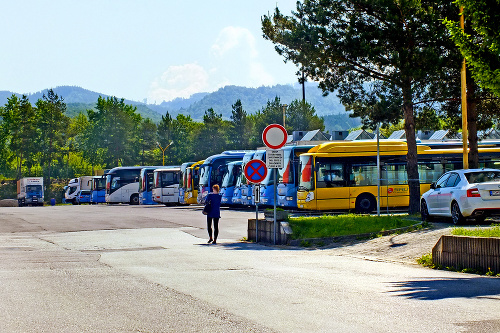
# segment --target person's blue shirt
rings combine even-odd
[[[216,193],[211,192],[213,193],[209,193],[206,199],[206,202],[210,202],[211,207],[207,215],[207,217],[214,218],[220,218],[220,213],[221,195]]]

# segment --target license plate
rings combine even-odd
[[[490,196],[500,196],[500,190],[490,190]]]

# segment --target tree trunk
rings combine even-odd
[[[409,190],[409,214],[414,214],[419,212],[420,208],[420,189],[418,167],[417,146],[416,141],[414,111],[411,99],[411,88],[407,88],[403,93],[404,99],[403,106],[403,110],[405,122],[404,126],[405,130],[407,145],[407,170]]]
[[[476,87],[475,83],[469,75],[467,82],[467,115],[468,131],[469,153],[468,157],[469,159],[469,168],[479,168],[478,147],[477,124],[477,101],[475,97]]]

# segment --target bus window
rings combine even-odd
[[[324,159],[318,159],[317,166],[317,184],[316,184],[318,188],[341,187],[345,186],[344,171],[344,165],[341,163],[331,163]]]
[[[377,185],[377,166],[373,163],[368,164],[353,164],[351,168],[350,178],[351,182],[351,186],[364,186]]]
[[[120,181],[120,177],[115,177],[112,179],[111,186],[111,190],[115,190],[121,187]]]

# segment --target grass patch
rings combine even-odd
[[[316,238],[320,238],[372,233],[377,233],[388,230],[410,226],[416,224],[416,221],[408,219],[404,216],[376,216],[364,215],[348,214],[346,215],[325,215],[318,217],[301,217],[289,218],[288,221],[293,231],[292,237],[295,239]]]
[[[479,237],[495,237],[500,238],[500,224],[491,224],[493,225],[489,228],[481,228],[469,229],[461,227],[454,227],[451,231],[452,235],[466,236]]]

